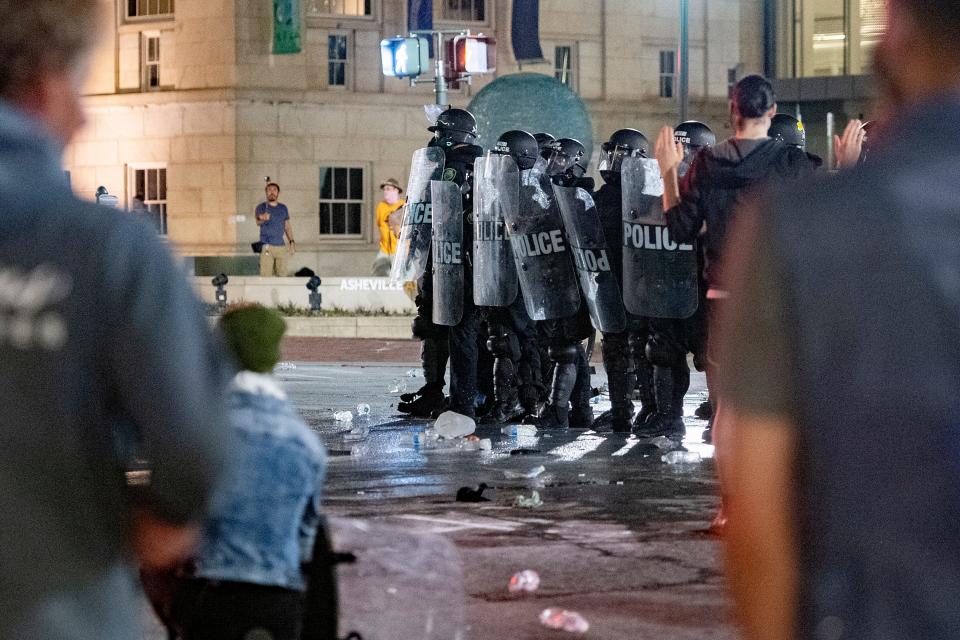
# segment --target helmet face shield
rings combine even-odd
[[[598,169],[601,172],[620,173],[623,159],[627,157],[633,157],[641,155],[637,150],[621,145],[612,145],[609,143],[604,143],[601,148],[601,152]]]
[[[573,163],[569,157],[561,151],[556,149],[545,148],[541,154],[545,162],[545,166],[544,170],[546,175],[551,176],[561,175],[571,168]]]

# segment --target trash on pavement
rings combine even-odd
[[[523,437],[536,436],[538,431],[536,426],[532,425],[524,425],[509,425],[501,428],[501,434],[516,438],[517,437]]]
[[[676,448],[679,444],[677,442],[668,438],[664,436],[659,436],[650,440],[649,439],[649,444],[656,446],[659,450],[668,450]]]
[[[279,362],[275,367],[275,371],[287,371],[296,369],[296,365],[290,362]]]
[[[416,378],[422,375],[422,369],[411,369],[406,372],[406,376],[410,378]]]
[[[544,466],[542,465],[526,471],[504,470],[504,476],[508,479],[530,479],[535,478],[541,474],[546,470]]]
[[[540,576],[536,571],[530,570],[525,570],[517,573],[512,576],[509,582],[508,589],[510,593],[520,593],[524,592],[531,593],[536,591],[540,585]]]
[[[540,615],[540,621],[543,626],[553,629],[576,633],[585,633],[589,628],[589,624],[579,613],[562,609],[558,607],[553,607],[544,610]]]
[[[483,497],[483,491],[489,487],[484,483],[480,483],[476,490],[469,487],[462,487],[457,491],[456,498],[456,502],[476,503],[489,501],[489,498]]]
[[[403,393],[408,390],[408,386],[406,380],[396,379],[391,384],[387,391],[389,394]]]
[[[358,417],[367,417],[371,414],[371,409],[370,404],[362,403],[357,405],[356,409]]]
[[[433,428],[436,433],[441,437],[449,439],[466,436],[474,433],[476,429],[476,425],[475,421],[467,416],[452,411],[448,411],[441,414],[437,419]]]
[[[338,411],[334,413],[334,419],[338,422],[351,422],[353,419],[353,415],[351,411]]]
[[[517,496],[514,502],[514,506],[518,508],[536,508],[542,506],[543,502],[538,491],[533,491],[530,497],[522,496],[524,495]]]
[[[700,453],[687,451],[677,451],[672,451],[661,457],[661,460],[666,463],[671,465],[690,464],[699,464],[702,460]]]

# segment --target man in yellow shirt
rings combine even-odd
[[[401,197],[402,189],[397,180],[389,177],[380,187],[383,192],[383,200],[376,206],[376,223],[380,234],[379,249],[373,265],[373,275],[377,277],[387,277],[390,273],[393,259],[396,253],[402,219],[402,208],[405,202]]]

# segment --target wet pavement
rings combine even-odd
[[[479,425],[476,435],[492,440],[492,451],[436,451],[415,448],[412,434],[429,427],[430,421],[400,419],[396,413],[397,389],[416,390],[423,382],[414,364],[297,364],[279,366],[277,373],[291,399],[331,451],[325,500],[328,516],[358,519],[372,526],[394,527],[405,534],[436,535],[452,543],[463,577],[463,612],[449,599],[450,587],[437,587],[424,575],[422,605],[398,614],[435,628],[423,638],[440,638],[429,603],[435,598],[452,617],[464,620],[462,637],[478,640],[553,638],[567,634],[541,627],[537,618],[544,608],[556,606],[578,611],[591,625],[584,637],[609,639],[735,638],[722,578],[718,542],[704,532],[718,504],[710,447],[699,442],[704,422],[693,417],[693,411],[705,397],[704,375],[695,373],[686,401],[687,449],[701,454],[703,462],[687,465],[665,465],[656,446],[622,435],[584,431],[542,431],[531,437],[503,435],[500,426]],[[508,593],[507,584],[513,572],[533,568],[542,576],[539,591],[521,597]],[[365,588],[384,592],[381,608],[391,608],[391,593],[399,606],[409,608],[409,602],[384,578],[382,585],[372,576]],[[454,501],[458,488],[486,483],[489,502],[461,503]],[[361,403],[370,405],[370,418],[337,423],[333,413],[356,410]],[[515,498],[538,490],[544,505],[534,509],[515,508]],[[387,628],[365,640],[395,638]],[[598,387],[606,380],[600,367],[592,383]],[[594,411],[598,414],[610,406],[602,396]],[[541,465],[545,470],[532,478],[516,477],[533,474]],[[510,455],[521,448],[525,455]]]

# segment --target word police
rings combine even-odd
[[[409,204],[408,210],[404,220],[404,224],[409,225],[428,224],[432,224],[432,203],[426,203],[416,202]]]
[[[678,244],[671,239],[667,227],[661,226],[624,222],[623,233],[624,246],[640,249],[671,251],[693,251],[693,244]]]
[[[606,249],[591,249],[572,246],[572,251],[576,267],[579,271],[598,272],[606,272],[610,271],[610,265]]]
[[[462,254],[461,243],[434,239],[433,242],[433,258],[436,264],[457,265],[462,264]]]
[[[510,239],[515,256],[522,258],[566,252],[562,230],[556,229],[549,232],[545,231],[524,235],[511,235]]]

